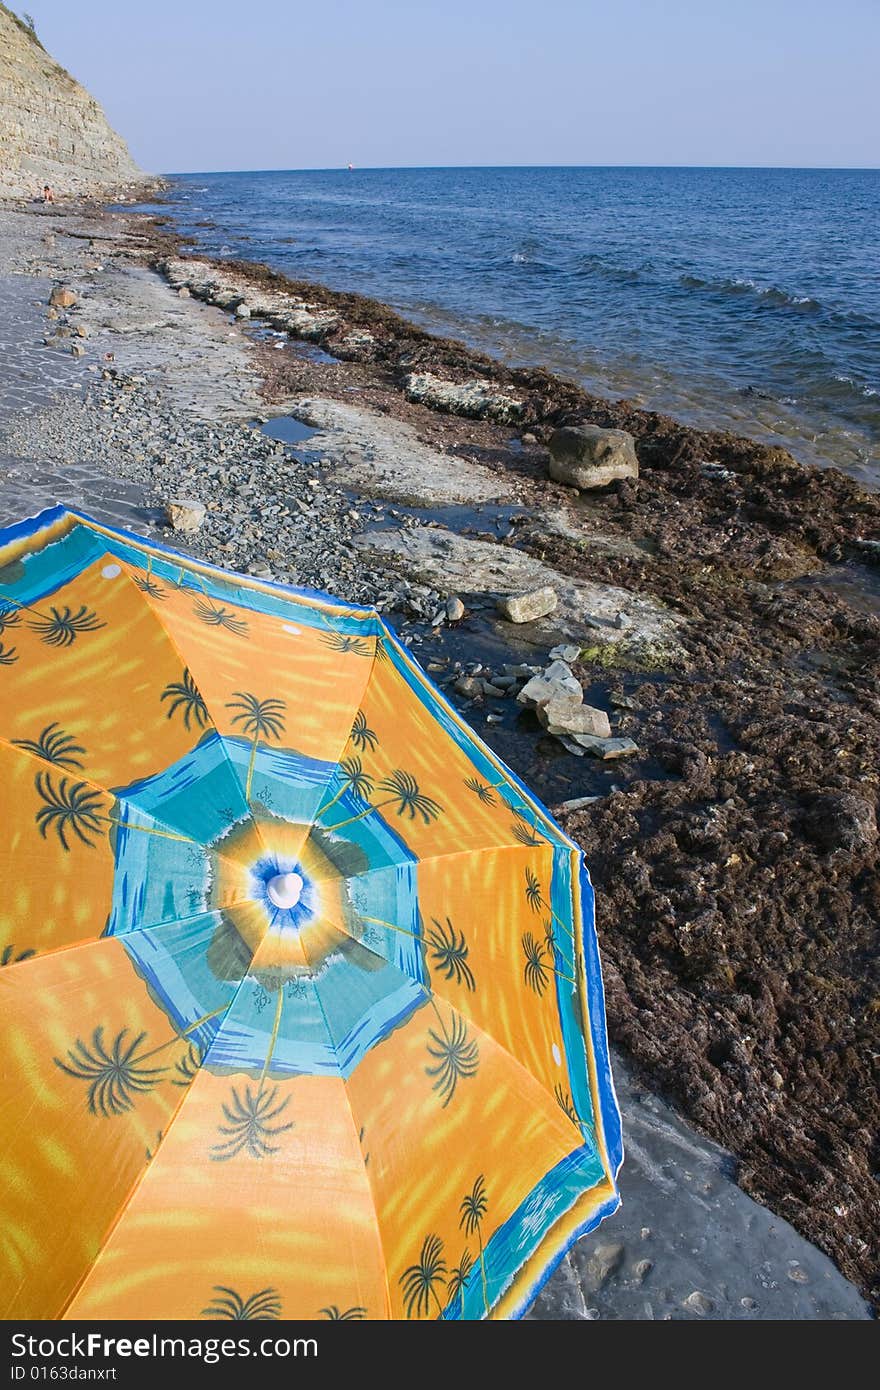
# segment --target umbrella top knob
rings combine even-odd
[[[288,910],[296,906],[300,899],[304,882],[301,875],[293,871],[276,875],[268,881],[266,888],[267,895],[271,903],[276,907],[283,910]]]

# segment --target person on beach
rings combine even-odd
[[[47,183],[43,188],[42,200],[44,204],[54,204],[54,195],[51,188]]]

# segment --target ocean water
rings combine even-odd
[[[432,330],[456,336],[514,363],[539,364],[564,374],[600,394],[621,395],[703,426],[724,427],[788,447],[802,460],[820,466],[833,464],[880,488],[880,171],[588,168],[496,168],[264,172],[176,176],[163,210],[198,247],[215,255],[263,260],[286,273],[382,299]]]

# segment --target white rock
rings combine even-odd
[[[550,585],[521,594],[504,596],[498,600],[498,611],[512,623],[523,623],[533,621],[546,616],[555,610],[558,602],[558,595]]]
[[[194,532],[200,529],[205,519],[206,511],[205,505],[195,499],[181,498],[169,500],[166,504],[165,511],[167,522],[174,530],[184,532]]]
[[[695,1290],[683,1300],[684,1306],[695,1313],[700,1316],[705,1316],[712,1311],[714,1306],[712,1300],[699,1290]]]
[[[611,740],[611,729],[607,714],[603,711],[582,703],[582,696],[564,694],[556,696],[537,708],[538,719],[552,735],[588,735],[600,740]]]
[[[578,659],[581,649],[579,646],[571,644],[560,644],[551,649],[549,654],[551,659],[565,661],[563,662],[570,663]]]
[[[561,693],[559,686],[546,680],[541,676],[534,676],[522,687],[517,696],[518,703],[530,708],[537,708]]]
[[[461,620],[465,615],[465,606],[461,599],[455,595],[447,599],[445,608],[446,618],[451,622],[456,622]]]
[[[430,372],[409,374],[404,381],[404,392],[409,400],[427,405],[434,409],[472,418],[487,418],[503,423],[518,420],[522,412],[522,401],[503,392],[483,380],[470,380],[460,383],[438,377]]]
[[[573,798],[561,803],[556,809],[561,812],[574,812],[585,808],[603,799],[598,796],[582,796],[584,797]]]
[[[638,747],[630,738],[605,738],[578,733],[569,735],[560,735],[560,740],[569,752],[579,756],[589,753],[604,760],[610,760],[638,753]]]
[[[579,681],[565,661],[561,660],[555,660],[542,672],[542,679],[558,686],[560,690],[567,693],[581,695],[582,689]]]

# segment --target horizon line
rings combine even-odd
[[[338,165],[319,166],[219,169],[198,169],[167,171],[154,176],[167,178],[240,173],[260,174],[289,173],[435,171],[508,169],[513,170],[564,169],[601,170],[675,170],[756,172],[880,172],[879,165],[825,165],[725,164],[557,164],[550,163],[450,164],[351,165],[342,163]]]

